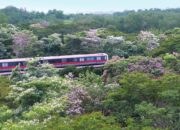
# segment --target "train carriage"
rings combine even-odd
[[[86,66],[102,66],[108,59],[108,55],[104,53],[98,53],[96,54],[89,54],[73,55],[57,56],[39,57],[40,64],[41,63],[48,63],[53,65],[54,67],[58,68],[62,68],[70,65],[73,66],[81,66],[79,67]],[[12,70],[13,69],[18,65],[20,65],[21,70],[23,71],[26,67],[27,62],[31,60],[33,58],[20,58],[18,59],[6,59],[0,60],[0,75],[11,74]]]

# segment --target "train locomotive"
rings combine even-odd
[[[47,63],[51,64],[56,68],[63,68],[67,66],[74,66],[81,67],[88,66],[99,67],[103,65],[107,62],[108,58],[108,55],[104,53],[98,53],[94,54],[86,54],[72,55],[56,56],[40,57],[38,58],[41,64],[42,63]],[[18,64],[23,73],[23,70],[28,66],[26,66],[28,61],[32,60],[34,58],[20,58],[16,59],[4,59],[0,60],[0,75],[7,75],[11,74],[12,71]]]

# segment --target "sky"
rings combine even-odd
[[[20,8],[24,8],[30,11],[41,11],[46,12],[51,9],[55,9],[64,11],[64,13],[100,13],[121,11],[128,10],[148,9],[153,8],[167,9],[168,8],[179,8],[180,6],[180,0],[0,0],[0,8],[3,8],[7,6],[14,6]]]

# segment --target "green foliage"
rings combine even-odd
[[[144,52],[140,51],[144,49],[143,46],[140,45],[135,43],[129,42],[128,41],[126,42],[121,43],[114,45],[113,45],[110,43],[106,43],[103,47],[103,51],[107,53],[107,55],[108,53],[110,57],[114,56],[118,56],[128,58],[130,56],[141,54],[144,54],[142,53]]]
[[[59,120],[55,119],[54,119],[52,123],[52,121],[48,123],[48,127],[52,129],[67,130],[111,130],[111,129],[115,130],[119,130],[120,128],[118,124],[115,121],[113,117],[104,117],[101,113],[97,112],[93,112],[95,113],[88,114],[81,116],[74,117],[72,120],[67,120],[66,118],[66,124],[64,121],[64,124],[62,119]]]
[[[45,37],[41,39],[42,41],[41,40],[42,44],[42,50],[39,50],[47,53],[44,55],[52,55],[50,56],[54,55],[58,55],[62,53],[61,50],[62,52],[61,48],[62,44],[62,39],[60,38],[60,34],[57,34],[56,33],[49,35],[47,38]]]
[[[13,114],[12,110],[11,110],[6,106],[2,105],[4,106],[0,105],[0,116],[1,114],[0,119],[0,123],[5,122],[3,121],[7,121],[6,120],[11,118]],[[1,127],[0,126],[0,128],[1,128]]]
[[[5,97],[9,94],[10,90],[11,90],[9,86],[10,86],[10,79],[9,81],[8,77],[6,77],[0,76],[0,104],[1,102],[1,101],[5,100]]]
[[[62,76],[69,76],[67,75],[71,74],[70,78],[75,78],[80,76],[84,74],[88,71],[90,71],[98,75],[102,75],[103,71],[103,68],[99,68],[87,67],[78,68],[74,66],[68,66],[64,67],[64,68],[59,70],[59,75]]]
[[[78,37],[86,37],[86,33],[84,32],[77,32],[76,35]]]
[[[12,36],[17,30],[18,32],[18,28],[13,25],[7,24],[0,24],[0,47],[1,45],[0,54],[1,57],[0,58],[11,58],[14,54],[13,55],[12,44],[13,46],[12,40]]]
[[[101,78],[98,74],[97,76],[96,74],[89,71],[85,71],[87,72],[84,74],[80,74],[80,77],[78,79],[79,82],[84,85],[85,88],[89,94],[91,98],[91,102],[92,101],[89,105],[85,110],[87,112],[97,111],[98,109],[98,111],[102,110],[103,106],[102,107],[102,102],[105,98],[107,96],[108,92],[113,91],[114,88],[115,90],[116,85],[110,84],[106,86],[103,81],[102,76]]]
[[[167,53],[163,58],[164,58],[166,66],[170,69],[173,69],[175,72],[180,73],[180,59],[178,55],[177,56],[170,54]]]
[[[64,39],[65,45],[61,48],[63,48],[63,52],[67,54],[77,54],[81,52],[82,53],[84,53],[81,46],[81,42],[82,42],[81,38],[74,36],[69,35],[71,36],[66,35],[68,36],[64,37]]]
[[[27,67],[23,73],[23,75],[19,66],[19,64],[15,69],[14,68],[10,77],[11,81],[16,82],[25,80],[23,81],[30,81],[34,79],[34,78],[47,77],[45,76],[51,77],[55,75],[59,71],[56,69],[51,65],[47,63],[41,64],[39,60],[39,59],[34,58],[36,59],[32,59],[27,63]]]
[[[46,14],[42,12],[27,12],[26,10],[13,7],[10,6],[0,10],[0,14],[1,13],[7,17],[5,21],[12,24],[21,25],[30,24],[28,23],[47,21],[54,24],[60,22],[64,21],[64,26],[65,24],[66,28],[57,28],[66,33],[70,28],[74,31],[81,30],[86,30],[90,28],[100,28],[105,27],[112,30],[120,30],[124,32],[137,32],[141,30],[156,29],[163,30],[175,27],[179,27],[179,9],[168,9],[164,10],[156,9],[134,11],[130,11],[118,12],[111,14],[102,15],[90,14],[71,14],[67,15],[63,14],[63,12],[59,10],[49,10]],[[74,28],[69,27],[68,25],[70,25],[74,27]],[[51,27],[47,30],[52,31]],[[69,21],[71,22],[66,22]]]
[[[125,36],[125,33],[120,32],[117,30],[112,29],[114,30],[111,29],[108,29],[102,28],[104,29],[99,29],[97,33],[97,37],[98,36],[102,38],[107,38],[107,36]]]
[[[114,57],[105,64],[104,69],[105,70],[107,70],[109,79],[110,81],[108,82],[111,82],[119,80],[118,78],[125,73],[128,72],[128,65],[131,64],[137,63],[139,61],[143,59],[143,57],[139,56],[132,56],[127,59],[116,57]]]
[[[159,47],[155,49],[152,53],[153,56],[157,56],[167,54],[165,53],[169,53],[172,54],[173,52],[180,53],[180,43],[179,45],[180,39],[180,35],[178,34],[180,34],[178,30],[180,30],[179,28],[175,28],[175,29],[170,30],[166,32],[167,36],[168,36],[167,39],[161,42]]]
[[[139,117],[141,121],[142,125],[144,125],[144,124],[148,126],[152,126],[151,125],[155,127],[158,126],[162,128],[166,128],[169,127],[167,126],[172,124],[169,124],[168,123],[165,118],[164,118],[167,112],[168,111],[164,108],[158,108],[153,105],[153,104],[145,102],[140,103],[142,104],[135,105],[135,113],[136,113],[141,117]]]
[[[150,79],[148,75],[143,74],[139,73],[133,73],[131,74],[127,74],[123,75],[123,77],[120,81],[120,85],[119,89],[115,92],[111,92],[107,98],[104,102],[105,112],[114,115],[120,123],[126,126],[127,121],[129,117],[134,118],[133,120],[138,124],[142,123],[142,126],[151,126],[155,128],[163,128],[161,129],[170,128],[178,128],[178,121],[179,119],[175,117],[178,113],[177,108],[178,110],[179,102],[179,93],[178,95],[179,90],[180,76],[178,75],[166,75],[162,77],[162,78],[158,80],[154,79]]]
[[[31,129],[37,130],[41,129],[46,130],[83,130],[112,130],[110,129],[116,130],[120,130],[120,128],[118,124],[115,121],[113,117],[107,117],[103,116],[100,112],[93,112],[95,113],[87,114],[82,116],[78,116],[71,118],[65,118],[56,116],[51,119],[47,120],[48,121],[43,122],[43,125],[36,120],[28,121],[30,122],[24,121],[22,121],[16,124],[14,124],[11,122],[6,123],[3,129],[1,130],[7,130],[5,129],[12,130],[25,130],[23,129],[29,130],[33,130]]]
[[[59,71],[59,75],[64,76],[65,75],[69,75],[67,74],[71,73],[76,76],[78,76],[77,73],[78,73],[78,69],[74,66],[67,66],[63,69],[60,69]]]
[[[88,71],[87,70],[85,74],[80,74],[79,78],[80,76],[79,80],[85,84],[87,86],[92,86],[90,85],[95,86],[97,86],[94,84],[101,85],[102,85],[102,81],[101,77],[97,75],[94,73]]]
[[[168,64],[172,63],[172,65],[174,61],[175,62],[177,60],[175,56],[171,54],[169,54],[167,53],[164,57],[164,59],[167,65]]]
[[[52,78],[42,77],[44,78],[35,79],[29,82],[18,82],[16,85],[12,86],[12,92],[9,94],[8,99],[11,99],[16,106],[18,107],[22,107],[23,109],[31,106],[36,103],[44,101],[44,100],[54,98],[63,95],[67,90],[68,89],[61,79],[57,77],[50,77]]]
[[[57,70],[51,65],[47,63],[41,64],[39,60],[40,59],[32,59],[32,60],[28,62],[26,72],[25,70],[25,75],[28,77],[38,77],[36,78],[46,76],[50,77],[56,74],[57,72]]]
[[[127,71],[127,69],[129,62],[127,60],[123,59],[124,60],[121,60],[113,62],[113,61],[106,64],[105,69],[107,69],[109,74],[112,76],[110,77],[112,77],[123,74],[123,73]]]
[[[27,121],[21,120],[21,121],[17,123],[13,123],[12,121],[9,121],[2,125],[2,127],[3,125],[2,130],[8,130],[6,129],[11,130],[38,130],[42,129],[42,127],[38,121],[37,120]]]
[[[10,75],[10,80],[14,82],[17,82],[23,80],[23,75],[21,73],[20,65],[17,65],[19,66],[15,66],[17,67],[13,69],[12,72],[11,77]]]
[[[54,115],[64,115],[65,113],[65,111],[67,107],[67,98],[65,97],[61,98],[57,98],[52,100],[52,99],[48,101],[45,101],[41,103],[37,103],[31,108],[30,109],[28,112],[24,112],[23,114],[23,118],[27,120],[32,120],[37,119],[41,121],[46,120],[44,119],[49,118]]]

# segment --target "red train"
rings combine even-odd
[[[73,66],[102,66],[108,59],[108,55],[104,53],[98,53],[96,54],[88,54],[74,55],[56,56],[43,57],[39,57],[40,63],[47,63],[51,64],[55,67],[58,68],[62,68],[66,66],[72,65]],[[20,65],[20,67],[22,70],[26,68],[26,63],[33,58],[20,58],[18,59],[4,59],[0,60],[0,75],[3,75],[10,74],[12,70],[13,69],[18,65]]]

